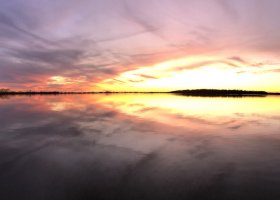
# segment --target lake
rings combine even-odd
[[[168,94],[91,94],[87,95],[0,96],[0,200],[33,200],[110,199],[133,200],[191,200],[195,199],[236,200],[280,199],[280,96],[233,98],[235,97],[190,97]]]

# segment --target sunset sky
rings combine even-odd
[[[223,89],[241,89],[275,91],[280,92],[280,0],[274,0],[54,0],[2,0],[0,4],[0,88],[9,88],[15,90],[51,90],[74,91],[163,91],[182,89],[210,88]]]

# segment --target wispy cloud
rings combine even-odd
[[[50,88],[49,81],[51,77],[65,77],[67,84],[52,84],[54,88],[72,87],[79,88],[83,87],[94,88],[97,83],[110,79],[122,85],[146,80],[155,81],[163,78],[155,73],[137,73],[135,78],[117,81],[120,74],[148,66],[152,68],[159,63],[180,58],[189,58],[201,56],[202,59],[182,66],[170,67],[169,73],[187,70],[198,70],[206,65],[216,68],[219,64],[249,72],[251,67],[255,67],[257,71],[269,71],[277,73],[277,69],[271,69],[266,61],[270,59],[272,63],[279,63],[280,42],[279,44],[280,30],[277,20],[280,16],[278,9],[280,5],[278,0],[258,1],[226,0],[205,1],[181,0],[144,1],[130,0],[95,0],[73,1],[64,0],[56,1],[16,0],[0,1],[0,85],[17,89],[44,88]],[[203,58],[213,56],[218,59],[209,60]],[[79,77],[83,77],[83,82],[79,82]]]

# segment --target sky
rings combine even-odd
[[[280,0],[140,0],[29,0],[1,0],[0,5],[0,88],[9,88],[13,90],[112,91],[165,91],[181,89],[196,89],[205,88],[280,91]]]

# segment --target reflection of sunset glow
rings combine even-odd
[[[117,95],[99,96],[102,98],[98,99],[103,103],[112,104],[113,106],[115,105],[126,107],[121,110],[131,110],[131,112],[138,111],[132,109],[136,108],[132,105],[140,105],[144,107],[154,107],[163,109],[171,111],[173,113],[186,114],[190,113],[203,114],[207,113],[213,116],[219,116],[233,114],[242,111],[242,113],[249,113],[253,111],[257,113],[279,113],[280,109],[279,98],[277,97],[270,97],[266,98],[260,97],[229,98],[215,98],[187,97],[175,95],[126,95]]]
[[[120,120],[128,119],[132,121],[146,121],[150,123],[159,123],[159,129],[161,126],[168,127],[176,127],[183,130],[195,131],[196,132],[202,129],[207,129],[207,133],[223,134],[227,132],[235,131],[235,133],[256,133],[269,131],[274,132],[279,130],[280,109],[279,96],[257,97],[231,98],[226,98],[218,97],[214,98],[202,97],[187,97],[183,96],[166,94],[136,95],[129,94],[123,95],[119,94],[111,95],[93,94],[95,95],[70,95],[48,96],[36,96],[32,97],[32,101],[23,96],[15,97],[8,101],[4,100],[0,101],[0,104],[19,103],[24,101],[25,105],[29,105],[22,108],[37,113],[43,112],[44,113],[54,112],[56,114],[66,114],[70,116],[76,116],[77,114],[86,112],[90,115],[90,111],[106,110],[105,114],[101,117],[116,118]],[[81,123],[86,127],[90,127],[93,129],[97,127],[103,127],[103,120],[101,124],[91,121]],[[113,129],[117,125],[113,124],[108,129]]]
[[[248,197],[252,188],[266,188],[261,190],[260,194],[266,192],[263,199],[273,194],[278,194],[280,181],[278,179],[280,173],[279,146],[280,137],[279,132],[280,106],[278,97],[269,96],[264,98],[226,98],[188,97],[172,95],[135,95],[122,95],[90,94],[88,95],[58,95],[10,96],[6,99],[0,99],[0,137],[1,155],[0,159],[2,175],[0,181],[1,186],[8,186],[8,191],[3,190],[5,199],[19,199],[23,196],[31,200],[40,198],[47,199],[82,199],[95,199],[96,195],[102,199],[111,199],[120,196],[124,199],[139,199],[144,190],[149,200],[162,199],[180,200],[185,199],[193,199],[194,193],[197,198],[206,191],[206,197],[217,197],[217,199],[230,199],[232,192],[237,195],[242,191],[239,199],[254,199],[256,193]],[[215,190],[208,195],[208,188]],[[156,190],[162,195],[153,195]]]
[[[170,125],[182,126],[186,126],[189,128],[198,129],[202,124],[205,129],[205,126],[210,126],[209,128],[216,126],[227,126],[232,127],[247,123],[248,126],[253,125],[252,128],[255,128],[253,123],[258,123],[258,121],[265,121],[266,117],[275,118],[275,123],[277,122],[280,110],[279,97],[255,98],[248,97],[244,98],[212,98],[190,97],[167,95],[111,95],[107,96],[103,96],[98,100],[105,105],[109,106],[123,113]]]

